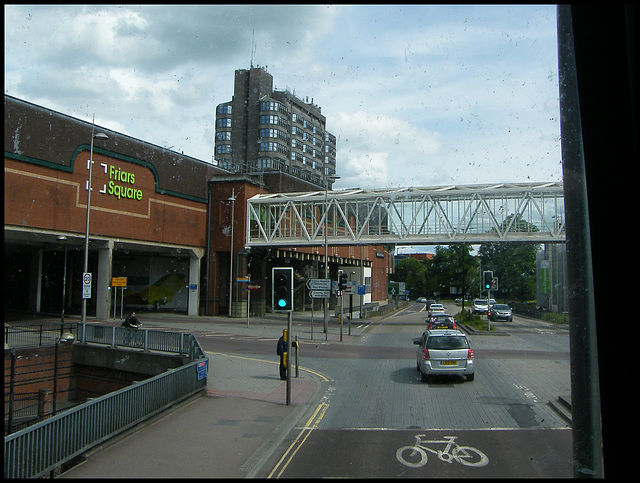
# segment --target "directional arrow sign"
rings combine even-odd
[[[311,298],[329,298],[330,296],[330,290],[313,290],[309,292],[310,299]]]
[[[327,291],[331,290],[331,279],[308,279],[306,283],[307,288],[310,290]]]
[[[354,281],[348,281],[346,286],[345,287],[344,294],[356,294],[356,282]]]

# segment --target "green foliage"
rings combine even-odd
[[[392,281],[404,281],[406,284],[406,288],[414,299],[418,297],[423,296],[425,288],[424,283],[424,274],[425,268],[423,264],[415,258],[408,257],[399,261],[396,266],[394,275],[390,277]]]
[[[536,299],[536,255],[541,245],[534,243],[517,243],[496,242],[482,244],[477,257],[471,255],[472,246],[468,244],[457,244],[437,247],[433,259],[426,259],[421,262],[410,257],[405,258],[398,262],[393,281],[405,281],[412,298],[423,296],[429,298],[449,297],[452,293],[451,288],[456,287],[455,296],[463,294],[479,295],[481,279],[480,262],[482,271],[491,270],[499,280],[497,292],[491,292],[494,299],[503,301]],[[511,231],[532,232],[539,231],[537,227],[528,223],[519,215],[508,215],[500,228],[505,231],[508,226]]]
[[[473,314],[468,310],[465,309],[459,312],[455,317],[456,321],[460,324],[470,327],[477,331],[489,331],[489,324],[485,316],[484,318],[478,314]],[[495,326],[491,325],[491,331],[496,330]]]
[[[466,244],[457,244],[449,246],[440,246],[436,247],[436,252],[432,260],[425,260],[425,282],[426,296],[429,297],[439,293],[439,296],[448,296],[451,292],[450,288],[455,287],[458,293],[468,293],[473,291],[473,283],[477,270],[478,262],[475,257],[470,255],[472,247]]]
[[[534,243],[484,243],[478,252],[482,259],[482,270],[492,270],[499,280],[498,291],[494,294],[496,299],[510,300],[514,299],[525,300],[536,298],[536,255],[541,245]],[[507,226],[511,226],[511,231],[528,232],[534,232],[539,231],[537,227],[527,222],[519,215],[511,215],[506,217],[501,227],[503,231]]]
[[[513,299],[524,300],[535,298],[536,294],[536,254],[540,245],[533,243],[488,243],[482,245],[479,252],[482,257],[482,269],[493,271],[494,275],[498,277],[499,281],[497,293],[492,293],[496,299],[502,299],[509,300]]]

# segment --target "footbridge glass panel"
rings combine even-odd
[[[247,246],[321,246],[327,241],[330,245],[382,244],[430,245],[437,244],[497,242],[565,242],[563,186],[561,182],[522,184],[466,185],[389,189],[351,189],[297,193],[265,194],[257,195],[247,200]]]

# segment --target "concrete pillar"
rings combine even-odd
[[[201,260],[204,254],[204,249],[194,249],[191,254],[189,260],[189,278],[188,301],[188,316],[198,316],[199,314],[200,287],[201,269]]]
[[[42,284],[42,276],[43,254],[43,250],[38,250],[32,253],[34,253],[31,260],[29,295],[28,303],[29,307],[29,311],[39,313],[41,306]]]
[[[40,389],[38,393],[38,418],[41,419],[51,415],[52,411],[52,395],[50,389]]]
[[[107,320],[109,317],[109,310],[111,306],[112,296],[112,289],[111,285],[113,253],[114,244],[113,240],[108,240],[105,245],[99,248],[98,267],[97,273],[96,316],[97,320]]]

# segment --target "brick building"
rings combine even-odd
[[[269,310],[269,275],[272,264],[293,263],[299,288],[304,279],[316,273],[324,258],[323,247],[254,250],[244,250],[246,198],[258,193],[318,190],[317,184],[280,169],[257,174],[233,172],[87,122],[5,95],[5,176],[4,195],[5,217],[5,312],[60,313],[63,307],[66,314],[79,315],[82,302],[82,280],[87,208],[88,169],[93,128],[108,139],[94,139],[89,239],[89,271],[93,276],[86,314],[103,320],[130,311],[168,311],[193,315],[241,314],[242,310],[230,310],[230,303],[246,308],[246,293],[233,283],[236,278],[249,276],[261,282],[261,289],[252,295],[250,312],[262,314]],[[329,247],[330,274],[346,268],[355,272],[360,283],[370,280],[370,301],[386,303],[386,276],[392,265],[385,247]],[[113,287],[113,278],[127,278],[127,288]],[[296,308],[309,303],[299,289]]]

